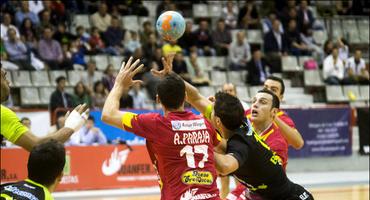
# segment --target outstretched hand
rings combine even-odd
[[[159,71],[154,69],[151,70],[152,74],[155,76],[162,78],[166,75],[172,72],[173,65],[172,65],[175,54],[174,53],[170,53],[161,59],[162,60],[163,68],[163,69]]]
[[[133,78],[136,74],[140,72],[144,66],[143,64],[142,64],[137,67],[136,66],[140,63],[140,59],[137,59],[133,64],[132,62],[133,58],[131,56],[130,58],[127,62],[123,62],[121,66],[120,70],[115,80],[114,88],[115,87],[117,87],[121,89],[121,90],[128,89],[133,85],[136,83],[140,83],[143,81],[139,80],[133,80]]]

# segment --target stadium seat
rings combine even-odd
[[[209,16],[208,12],[208,8],[207,4],[193,4],[193,16],[196,18],[204,17],[208,17]]]
[[[262,30],[248,30],[247,33],[247,39],[249,43],[254,44],[262,44],[263,42],[262,35],[263,35],[261,31]]]
[[[341,20],[339,19],[332,19],[331,22],[332,24],[331,29],[332,27],[331,31],[332,29],[333,38],[343,37],[344,35],[343,28],[342,30]]]
[[[210,96],[214,96],[216,92],[215,88],[211,86],[205,86],[201,87],[198,87],[198,89],[201,95],[202,94],[204,97],[208,98]]]
[[[284,72],[287,71],[301,71],[304,69],[298,65],[297,57],[293,56],[283,56],[282,59],[282,69]]]
[[[123,27],[128,30],[137,31],[138,31],[140,27],[138,19],[139,18],[135,15],[131,15],[127,16],[123,16],[122,19],[122,27]]]
[[[227,82],[226,72],[218,71],[211,71],[211,76],[212,84],[216,86],[218,86],[222,85]]]
[[[250,101],[250,98],[248,90],[246,86],[238,86],[236,87],[237,95],[241,100],[247,101]]]
[[[298,61],[299,65],[303,70],[304,67],[304,63],[305,61],[315,59],[313,57],[309,56],[300,56],[299,58],[298,56]]]
[[[108,64],[108,57],[105,55],[94,55],[96,56],[91,56],[91,59],[95,61],[96,64],[96,68],[101,71],[104,71],[106,68]]]
[[[24,71],[20,70],[22,71],[14,71],[12,72],[13,82],[14,86],[18,87],[27,86],[32,86],[32,84],[29,71]]]
[[[198,55],[197,60],[198,68],[199,66],[200,70],[205,71],[211,71],[212,69],[212,65],[211,67],[208,63],[208,59],[207,61],[208,58],[204,56],[199,56]],[[189,61],[190,63],[190,59],[189,57]]]
[[[361,29],[360,39],[362,43],[370,44],[369,43],[369,21],[368,16],[366,20],[366,18],[361,20],[358,20],[358,25],[360,31]]]
[[[318,86],[324,86],[324,84],[322,80],[320,71],[318,70],[304,70],[304,85],[307,86],[311,87],[313,86],[317,87]]]
[[[65,90],[66,92],[72,95],[74,94],[74,87],[73,87],[69,86],[71,87],[66,87]]]
[[[227,74],[228,78],[228,82],[235,84],[233,85],[238,85],[238,86],[240,85],[241,86],[246,84],[243,82],[242,73],[238,71],[229,71]]]
[[[114,69],[119,70],[121,67],[122,61],[124,61],[124,57],[122,56],[109,56],[109,60],[108,58],[109,64],[112,64],[114,68]]]
[[[250,86],[249,89],[249,93],[251,98],[255,96],[256,95],[258,91],[263,89],[263,86]]]
[[[32,82],[34,86],[50,86],[49,76],[48,75],[47,71],[32,71],[31,74]]]
[[[326,98],[328,102],[339,102],[348,101],[348,98],[343,94],[342,87],[340,86],[328,86],[328,85],[325,87],[326,91]]]
[[[40,102],[42,104],[47,104],[45,105],[49,104],[51,95],[55,90],[55,88],[53,87],[39,87],[38,90],[39,90]]]
[[[360,94],[362,99],[365,100],[369,101],[369,85],[365,85],[367,86],[360,86]]]
[[[360,39],[359,32],[356,21],[353,19],[345,19],[347,20],[343,20],[342,23],[344,29],[345,36],[349,36],[346,38],[348,39],[350,43],[360,43]]]
[[[226,63],[226,57],[222,56],[218,56],[214,57],[205,57],[209,60],[207,60],[208,65],[210,68],[211,71],[213,69],[211,68],[217,67],[221,69],[225,69],[227,68]]]
[[[38,90],[36,87],[23,87],[20,89],[21,99],[21,104],[24,105],[36,105],[41,103],[40,100]]]
[[[71,86],[75,86],[79,81],[81,81],[83,76],[87,74],[87,71],[82,71],[74,70],[70,70],[72,71],[68,71],[68,81]]]
[[[221,16],[222,10],[222,5],[220,4],[210,3],[212,4],[208,4],[208,12],[210,17],[216,17],[216,18]]]
[[[356,85],[345,85],[347,86],[343,86],[343,90],[344,96],[348,98],[349,101],[354,101],[363,100],[361,94],[360,96],[360,91],[358,86]],[[352,98],[353,96],[353,100]]]
[[[314,103],[312,95],[300,94],[291,94],[289,95],[284,95],[284,98],[283,103],[287,105],[300,105],[300,106],[313,104]]]
[[[56,70],[54,71],[49,71],[50,83],[50,85],[55,86],[56,86],[56,79],[61,76],[64,76],[67,80],[67,76],[66,71],[62,70]],[[68,84],[68,80],[66,84],[67,86]]]
[[[327,32],[322,30],[316,30],[318,31],[313,31],[313,37],[315,41],[319,44],[324,44],[324,43],[327,39]]]
[[[9,82],[10,86],[14,85],[13,80],[11,73],[11,71],[6,71],[6,78]]]
[[[85,28],[89,28],[91,27],[89,17],[89,15],[85,14],[77,14],[79,15],[75,15],[73,19],[73,27],[83,26]]]

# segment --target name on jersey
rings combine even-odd
[[[196,131],[185,133],[175,133],[174,136],[174,144],[177,145],[195,144],[199,144],[210,143],[210,135],[207,130],[198,130],[200,131]]]
[[[206,125],[203,118],[198,120],[179,120],[171,121],[172,129],[172,130],[177,131],[194,131],[204,129],[206,129]]]
[[[193,171],[188,171],[182,174],[182,175],[181,179],[184,184],[191,185],[195,184],[200,185],[209,185],[213,184],[213,181],[214,179],[210,171],[203,171],[191,170]]]

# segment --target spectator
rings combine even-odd
[[[259,22],[260,24],[260,20],[259,13],[254,1],[253,0],[251,1],[246,1],[245,5],[239,10],[238,19],[238,27],[243,29],[244,28],[253,29],[257,29],[260,27]]]
[[[308,4],[306,0],[302,0],[300,4],[300,7],[298,11],[298,17],[297,15],[298,21],[298,29],[301,30],[302,30],[303,27],[306,26],[310,28],[312,28],[312,26],[315,20],[313,16],[312,11],[308,8]]]
[[[323,64],[323,77],[326,83],[330,85],[338,85],[344,83],[343,81],[344,75],[345,70],[343,61],[339,58],[338,53],[338,49],[339,48],[335,47],[332,50],[332,54],[326,57]]]
[[[237,93],[236,86],[234,84],[230,83],[225,83],[222,87],[222,92],[224,92],[236,97],[237,97]],[[250,108],[250,107],[247,103],[242,100],[240,100],[241,103],[245,111],[246,110]]]
[[[170,8],[171,0],[163,0],[162,2],[157,5],[156,12],[156,17],[157,19],[160,15],[161,14],[165,11],[170,10]]]
[[[238,12],[237,8],[232,1],[228,1],[226,4],[226,8],[225,6],[222,10],[221,17],[226,21],[224,21],[228,29],[229,28],[233,29],[237,27]]]
[[[2,68],[6,70],[19,70],[19,67],[15,64],[9,61],[8,62],[8,57],[5,49],[3,41],[1,39],[0,48],[0,58],[1,58],[0,60]],[[9,105],[8,107],[10,107]]]
[[[202,86],[211,84],[209,79],[203,71],[202,71],[198,61],[198,57],[196,52],[192,52],[189,57],[190,64],[192,68],[193,68],[195,73],[195,77],[192,77],[192,83],[193,85],[197,85]],[[203,66],[204,68],[207,66]]]
[[[141,48],[141,45],[138,34],[136,31],[130,31],[131,35],[131,40],[128,41],[126,46],[126,50],[128,54],[130,54],[134,53],[136,49]]]
[[[103,34],[106,46],[108,47],[109,51],[111,51],[111,54],[116,55],[120,55],[124,52],[123,45],[122,43],[126,32],[126,30],[122,29],[121,25],[120,27],[120,22],[118,18],[114,17],[112,17],[111,22],[111,24]]]
[[[20,28],[21,38],[26,44],[28,50],[30,51],[37,52],[37,35],[36,30],[33,25],[30,19],[29,18],[25,18]]]
[[[175,53],[182,52],[182,48],[177,44],[177,41],[168,41],[170,42],[162,46],[163,56],[169,55],[167,54],[171,53]]]
[[[102,81],[98,81],[94,83],[94,91],[92,97],[92,106],[93,108],[98,110],[102,110],[103,107],[106,99],[108,95],[108,91],[107,90],[104,86]]]
[[[349,80],[349,81],[351,84],[355,83],[367,85],[369,84],[369,73],[366,69],[366,66],[365,61],[362,57],[362,51],[358,49],[355,52],[354,56],[349,58],[346,63],[346,75]]]
[[[8,35],[7,33],[9,28],[12,28],[16,33],[17,38],[20,38],[20,35],[17,27],[11,24],[12,20],[12,18],[10,14],[8,13],[4,13],[3,15],[3,19],[1,25],[1,38],[3,41],[7,41],[8,39]]]
[[[56,123],[50,127],[47,133],[49,136],[49,134],[53,134],[59,130],[60,129],[64,127],[65,121],[66,120],[65,115],[59,115],[57,118]]]
[[[43,2],[41,1],[30,1],[28,2],[29,4],[29,10],[37,15],[44,9]]]
[[[22,118],[21,118],[20,122],[30,130],[31,130],[31,121],[28,117],[24,117]]]
[[[49,108],[51,113],[54,114],[55,109],[60,108],[72,108],[72,95],[66,92],[65,93],[66,78],[63,76],[61,76],[56,79],[57,86],[56,89],[51,95],[49,104]]]
[[[253,55],[252,60],[249,61],[247,65],[248,73],[246,79],[248,84],[253,86],[258,85],[263,85],[264,82],[269,75],[270,75],[268,70],[267,70],[269,67],[266,61],[262,56],[262,54],[260,50],[255,50],[253,53]]]
[[[91,93],[93,91],[93,87],[95,82],[101,80],[102,77],[97,74],[96,71],[96,65],[95,61],[91,60],[87,62],[87,75],[86,73],[83,77],[82,75],[82,80],[83,84],[87,87],[89,93]]]
[[[149,38],[151,34],[155,34],[155,32],[154,32],[152,23],[149,21],[145,21],[143,24],[143,30],[144,31],[140,32],[140,38],[143,45],[146,45],[149,41],[150,38]]]
[[[80,45],[84,47],[87,51],[91,50],[91,46],[89,45],[90,35],[90,34],[86,32],[85,28],[83,26],[79,26],[77,27],[76,28],[76,32],[78,40],[79,38],[80,44]]]
[[[279,20],[275,19],[273,23],[273,29],[264,36],[264,53],[265,51],[267,57],[269,57],[269,62],[271,66],[272,73],[279,72],[281,72],[281,56],[283,56],[287,55],[288,46],[285,34],[283,34],[280,30],[281,25]]]
[[[173,63],[173,71],[179,75],[186,81],[190,83],[191,83],[191,77],[189,73],[188,74],[188,70],[186,62],[184,60],[183,56],[181,52],[176,52]]]
[[[247,42],[245,38],[245,34],[242,30],[237,33],[237,41],[234,41],[230,46],[229,56],[231,61],[230,68],[232,70],[246,70],[246,65],[248,61],[251,58],[250,47],[249,43]]]
[[[57,41],[52,39],[52,31],[50,27],[46,27],[43,32],[43,39],[40,40],[38,46],[38,51],[41,58],[49,67],[49,68],[54,70],[57,69],[61,69],[62,67],[61,63],[63,62],[63,54],[61,46]]]
[[[39,24],[39,19],[37,15],[29,10],[29,5],[28,1],[22,1],[21,4],[21,8],[20,10],[16,12],[15,17],[15,21],[18,27],[19,27],[25,18],[29,18],[32,22],[33,25],[38,26]]]
[[[324,52],[323,50],[315,40],[313,37],[313,34],[312,29],[307,28],[303,28],[302,32],[300,35],[302,42],[308,47],[309,51],[311,51],[312,52],[314,57],[319,59],[320,63],[323,61],[324,57]]]
[[[200,21],[199,29],[194,32],[194,33],[196,37],[196,42],[198,49],[198,54],[201,56],[215,56],[216,54],[215,50],[213,48],[213,43],[211,35],[211,31],[208,26],[208,21],[204,19]]]
[[[101,2],[99,6],[98,12],[96,12],[92,15],[90,20],[92,25],[92,26],[97,27],[100,32],[105,32],[111,23],[111,18],[110,14],[107,13],[108,9],[107,5],[103,2]]]
[[[195,34],[192,30],[192,24],[194,24],[190,21],[187,21],[186,24],[185,31],[183,35],[178,41],[179,46],[182,48],[184,54],[186,55],[190,55],[191,52],[197,52],[196,43],[197,36]]]
[[[81,104],[85,104],[90,108],[92,104],[92,102],[91,97],[85,85],[80,81],[81,82],[78,82],[74,88],[74,94],[72,97],[72,103],[73,107],[74,107]]]
[[[106,68],[104,72],[105,75],[104,76],[102,79],[102,82],[105,88],[109,91],[113,88],[116,76],[115,76],[114,72],[114,68],[112,64],[109,64]]]
[[[132,109],[134,104],[133,103],[133,97],[127,93],[121,97],[120,102],[120,108],[123,109]]]
[[[40,16],[40,24],[38,28],[39,28],[39,32],[41,32],[44,28],[48,27],[52,27],[53,30],[54,28],[54,24],[51,23],[51,15],[50,11],[46,10],[44,10],[39,14]]]
[[[352,1],[344,0],[337,0],[339,1],[335,1],[336,11],[337,15],[350,15],[352,12],[352,3],[353,5]]]
[[[282,19],[283,28],[286,29],[288,28],[289,24],[289,23],[291,20],[295,20],[297,23],[297,11],[295,7],[291,7],[293,8],[289,8],[287,16],[284,16]],[[301,30],[305,27],[300,27],[302,28],[296,31],[301,32],[303,31]],[[308,26],[304,26],[307,28],[308,28]]]
[[[63,2],[59,1],[43,1],[44,7],[44,9],[39,15],[44,12],[47,11],[49,12],[50,16],[50,22],[54,25],[52,26],[56,26],[61,23],[65,23],[67,22],[67,18],[65,14],[65,10]]]
[[[155,33],[151,33],[149,36],[147,43],[145,43],[143,47],[144,53],[144,57],[149,58],[147,59],[152,60],[154,56],[155,52],[157,48],[161,48],[162,47],[159,43],[156,37]]]
[[[14,63],[24,70],[34,70],[34,69],[30,64],[30,60],[29,53],[28,53],[26,45],[18,38],[17,38],[15,30],[9,27],[8,32],[8,41],[5,42],[4,45],[10,61]]]
[[[289,21],[288,28],[286,31],[286,36],[288,44],[289,52],[291,54],[297,56],[305,55],[309,55],[310,53],[308,47],[305,43],[302,42],[300,34],[297,29],[297,25],[295,20],[293,19],[292,19]]]
[[[67,145],[90,145],[99,144],[97,145],[107,144],[107,139],[103,132],[97,127],[95,127],[95,119],[93,116],[89,116],[85,126],[82,127],[79,131],[72,135],[70,139],[66,144]]]
[[[278,11],[278,18],[282,20],[281,21],[283,25],[284,28],[288,27],[288,24],[291,19],[297,20],[297,14],[296,1],[294,0],[288,0],[285,5],[284,5],[282,9],[277,9]]]
[[[141,85],[138,83],[133,85],[131,91],[130,89],[129,94],[133,99],[133,108],[136,109],[147,109],[146,101],[148,100],[144,92],[141,88]]]
[[[217,29],[212,33],[213,40],[215,44],[216,51],[218,55],[227,56],[230,45],[230,44],[232,41],[231,35],[230,31],[226,29],[225,25],[225,21],[223,19],[219,19],[217,25]]]
[[[84,48],[80,44],[81,42],[79,38],[70,42],[69,50],[71,54],[71,61],[73,65],[79,65],[81,69],[82,68],[85,66],[86,66],[85,57],[85,52]]]
[[[271,12],[267,15],[269,16],[262,19],[262,24],[263,34],[267,34],[273,30],[273,25],[274,21],[278,21],[275,13],[273,12]],[[284,33],[284,31],[283,26],[279,23],[278,29],[276,31],[280,33]]]
[[[89,52],[91,53],[89,54],[96,54],[106,52],[105,49],[105,45],[100,35],[98,28],[94,27],[92,27],[91,30],[91,36],[89,40],[89,44],[91,48]]]
[[[324,51],[324,56],[326,57],[330,55],[331,55],[332,51],[332,50],[334,47],[334,45],[331,39],[329,39],[325,41],[323,49]]]
[[[59,42],[60,45],[66,44],[69,45],[73,39],[74,40],[76,37],[74,35],[66,31],[66,27],[65,24],[61,23],[57,25],[57,30],[53,35],[53,39]]]
[[[345,62],[348,59],[349,55],[349,48],[346,41],[343,38],[339,37],[338,37],[337,41],[337,45],[339,53],[339,58]]]

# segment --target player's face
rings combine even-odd
[[[264,88],[269,90],[275,94],[279,99],[281,102],[283,98],[283,95],[281,93],[282,87],[280,83],[280,82],[269,79],[267,79],[264,83]]]
[[[216,130],[220,131],[219,132],[222,137],[223,138],[227,138],[225,134],[224,136],[225,133],[222,130],[221,125],[221,121],[219,117],[215,116],[214,110],[213,112],[212,110],[211,119],[210,121],[212,125]]]
[[[251,121],[255,123],[263,123],[267,121],[271,121],[273,118],[273,114],[272,103],[273,99],[271,95],[266,93],[257,93],[253,99],[252,98],[251,117]]]
[[[9,96],[10,89],[9,86],[9,82],[6,78],[6,73],[2,68],[1,71],[1,102],[3,102],[7,100]]]

